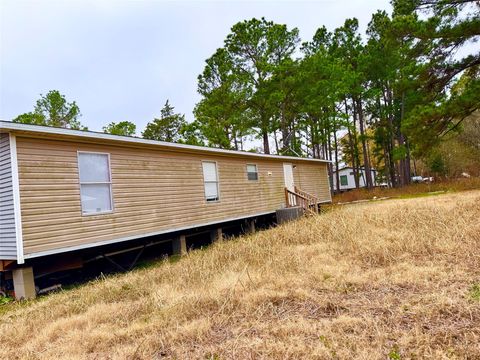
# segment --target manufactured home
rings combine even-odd
[[[338,172],[338,176],[340,184],[339,190],[344,191],[355,189],[356,187],[354,172],[354,168],[346,166],[348,167],[339,168]],[[362,188],[366,187],[366,172],[363,167],[359,169],[359,187]],[[371,176],[374,186],[378,186],[377,181],[377,172],[375,169],[371,169]],[[336,191],[337,187],[336,174],[337,172],[333,170],[333,187]]]
[[[64,264],[85,249],[102,251],[102,247],[128,243],[139,239],[164,234],[172,234],[172,246],[177,252],[185,251],[185,235],[193,229],[208,228],[218,235],[223,223],[240,220],[250,220],[252,227],[257,217],[275,213],[280,209],[296,205],[308,208],[331,201],[327,168],[328,161],[313,159],[267,155],[163,142],[91,132],[14,123],[1,121],[0,126],[0,273],[13,279],[16,297],[32,297],[36,269],[59,262]]]

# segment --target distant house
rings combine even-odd
[[[90,132],[5,122],[0,122],[0,271],[12,274],[17,297],[34,297],[33,268],[37,277],[46,267],[58,269],[60,262],[68,267],[75,263],[81,266],[86,256],[105,254],[106,248],[117,251],[120,245],[137,246],[139,238],[148,246],[152,237],[165,236],[171,240],[174,254],[186,250],[186,237],[197,231],[211,231],[212,238],[218,237],[226,223],[238,221],[253,223],[260,217],[275,215],[277,210],[294,205],[315,207],[331,201],[327,168],[329,161],[285,156],[268,155],[179,144]]]
[[[342,168],[338,170],[339,175],[340,187],[340,191],[344,191],[354,189],[356,188],[355,184],[355,180],[353,168],[348,166]],[[361,188],[366,187],[366,179],[365,177],[366,171],[362,168],[359,169],[360,174],[359,179],[359,187]],[[372,180],[375,187],[377,184],[377,172],[375,169],[371,169]],[[337,188],[336,178],[336,171],[333,172],[333,180],[334,190],[338,189]]]

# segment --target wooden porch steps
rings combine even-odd
[[[301,207],[306,215],[315,215],[319,213],[318,204],[318,198],[315,196],[295,186],[293,191],[285,187],[285,191],[286,207],[292,207],[297,206]]]

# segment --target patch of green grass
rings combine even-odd
[[[401,360],[401,356],[397,347],[395,345],[390,351],[388,355],[388,358],[392,360]]]
[[[474,300],[475,301],[479,301],[480,303],[480,284],[474,284],[470,289],[469,294],[470,298]]]
[[[4,305],[9,303],[13,301],[14,299],[12,297],[6,296],[0,296],[0,305]]]

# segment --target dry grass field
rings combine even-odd
[[[480,190],[438,196],[357,204],[335,208],[327,213],[195,251],[176,262],[165,260],[152,267],[98,280],[75,289],[47,296],[31,302],[10,304],[0,307],[0,351],[2,358],[17,359],[160,359],[164,358],[185,359],[420,359],[480,359]]]

